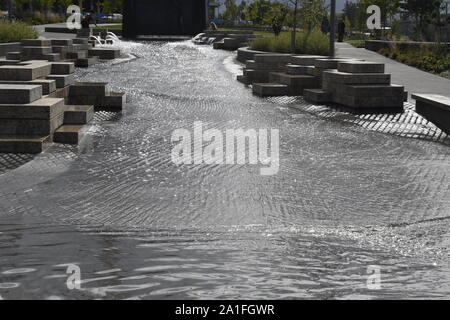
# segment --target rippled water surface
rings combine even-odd
[[[77,71],[77,79],[85,81],[108,81],[113,91],[127,91],[129,102],[123,114],[98,113],[87,137],[80,147],[56,145],[27,163],[21,157],[0,175],[0,299],[40,298],[45,299],[108,298],[134,299],[245,298],[401,298],[448,297],[450,293],[449,247],[450,155],[447,138],[427,139],[423,133],[434,129],[425,124],[406,125],[402,128],[414,133],[406,135],[378,132],[360,124],[362,120],[336,112],[326,117],[320,116],[320,110],[299,100],[261,100],[234,79],[239,66],[233,62],[234,54],[184,43],[130,44],[123,46],[137,58],[130,61],[116,61]],[[280,172],[275,176],[261,177],[258,166],[175,166],[171,161],[171,133],[178,128],[193,129],[193,121],[202,121],[207,127],[221,130],[244,128],[280,128]],[[81,290],[68,290],[66,269],[73,263],[81,268]],[[380,291],[367,288],[368,266],[380,266],[382,283]]]

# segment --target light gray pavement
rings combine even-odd
[[[383,63],[386,65],[386,73],[392,74],[392,84],[404,85],[409,94],[409,98],[411,101],[411,94],[416,93],[430,93],[450,96],[450,80],[425,72],[413,67],[406,65],[385,57],[377,53],[361,48],[356,48],[346,43],[337,43],[337,57],[348,57]]]

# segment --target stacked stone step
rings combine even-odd
[[[324,103],[328,102],[337,104],[345,109],[357,114],[374,113],[399,113],[404,111],[403,103],[407,100],[407,94],[402,86],[391,84],[391,76],[385,73],[385,67],[383,63],[378,63],[359,61],[342,61],[338,63],[337,70],[323,71],[322,88],[314,90],[305,90],[304,94],[305,100],[314,103]]]
[[[38,153],[42,152],[46,145],[51,142],[55,130],[63,124],[64,118],[64,99],[52,98],[47,98],[42,96],[42,85],[6,84],[0,84],[0,152],[5,153]]]
[[[70,86],[67,102],[68,105],[93,105],[96,110],[103,110],[120,112],[125,104],[126,97],[125,93],[114,92],[110,92],[107,83],[99,82],[79,82]]]
[[[269,83],[269,76],[271,72],[282,72],[289,60],[290,55],[286,54],[258,54],[254,56],[254,60],[247,60],[245,68],[243,70],[243,75],[238,76],[237,80],[247,85],[252,85],[256,83]]]
[[[218,42],[214,42],[213,44],[213,48],[215,49],[219,49],[233,51],[237,50],[239,48],[248,46],[248,42],[256,38],[256,36],[252,34],[243,35],[241,34],[230,34],[230,35]]]
[[[60,61],[61,59],[61,53],[53,51],[51,40],[41,39],[25,39],[21,41],[21,45],[20,60],[24,61],[31,60],[35,60]],[[7,56],[8,58],[12,56]]]

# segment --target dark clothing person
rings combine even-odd
[[[330,24],[327,18],[325,17],[324,17],[321,24],[321,32],[325,34],[328,34],[330,31]]]
[[[346,33],[346,26],[344,22],[344,21],[340,20],[338,24],[338,42],[343,42],[345,33]]]
[[[87,14],[82,20],[81,25],[83,29],[88,29],[90,28],[90,24],[95,23],[93,20],[91,15],[89,14]]]

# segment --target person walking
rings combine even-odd
[[[325,17],[322,19],[321,28],[321,32],[324,34],[328,34],[330,31],[330,25],[329,21],[327,17]]]
[[[346,31],[346,27],[345,23],[341,18],[338,23],[338,42],[343,42]]]

